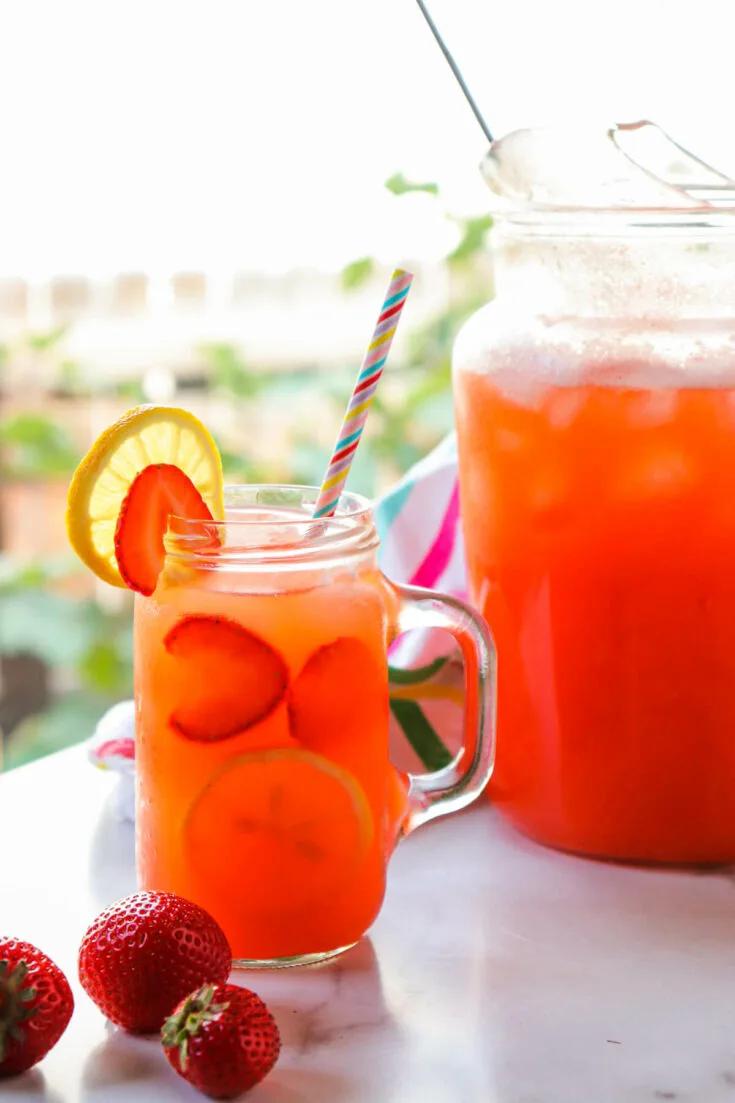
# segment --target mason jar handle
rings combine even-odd
[[[464,808],[478,797],[490,779],[494,767],[496,732],[496,685],[497,661],[495,645],[484,618],[460,600],[422,588],[391,584],[398,598],[397,629],[399,634],[418,628],[445,629],[452,634],[460,647],[464,662],[465,694],[463,740],[460,752],[450,764],[432,773],[409,775],[409,811],[402,833],[407,835],[426,822]]]

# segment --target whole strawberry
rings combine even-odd
[[[174,894],[159,892],[140,892],[118,901],[100,914],[85,933],[79,952],[79,977],[85,991],[110,1021],[130,1032],[151,1033],[160,1030],[166,1018],[187,993],[206,982],[225,982],[230,972],[232,956],[226,937],[217,923],[204,909]]]
[[[73,995],[66,977],[56,964],[32,944],[11,938],[0,938],[0,1077],[25,1072],[43,1058],[57,1042],[69,1023],[74,1007]]]
[[[277,1023],[263,1001],[253,992],[231,984],[217,985],[207,984],[183,1000],[163,1027],[162,1043],[170,1065],[194,1087],[215,1098],[231,1098],[253,1087],[271,1071],[279,1056],[281,1044]]]

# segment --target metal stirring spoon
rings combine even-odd
[[[451,53],[445,43],[423,0],[417,0],[418,5],[441,50],[444,55],[484,134],[490,144],[495,140],[468,87]]]

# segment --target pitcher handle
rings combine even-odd
[[[462,601],[427,589],[391,584],[398,599],[397,626],[399,634],[418,628],[441,628],[450,632],[460,647],[464,662],[465,704],[462,747],[452,763],[434,772],[409,775],[409,812],[402,829],[405,836],[432,819],[463,809],[478,797],[491,777],[495,759],[497,657],[494,643],[485,619]]]

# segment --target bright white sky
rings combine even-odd
[[[368,252],[388,261],[437,256],[452,235],[423,196],[398,202],[383,191],[382,182],[394,172],[441,182],[456,209],[482,209],[486,196],[476,168],[486,144],[412,0],[4,0],[1,4],[0,274],[21,274],[36,280],[58,272],[102,276],[127,268],[166,273],[181,268],[282,270],[301,264],[333,268]],[[733,0],[430,0],[430,6],[495,132],[578,117],[603,124],[651,116],[699,152],[735,172]]]

